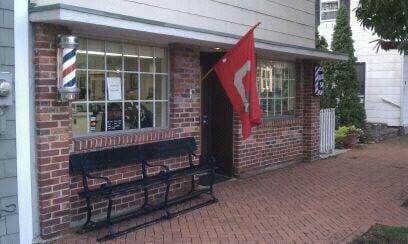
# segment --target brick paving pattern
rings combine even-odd
[[[215,187],[215,193],[221,202],[146,228],[117,239],[108,243],[345,243],[368,230],[370,226],[376,223],[408,226],[408,209],[399,206],[408,198],[408,137],[388,141],[384,143],[369,145],[326,160],[320,160],[313,163],[295,165],[291,167],[266,173],[247,179],[226,182]],[[67,236],[56,243],[94,243],[96,236],[102,233]]]

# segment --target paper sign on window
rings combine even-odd
[[[109,101],[115,101],[120,100],[122,99],[122,95],[121,78],[119,77],[107,77],[108,98]]]

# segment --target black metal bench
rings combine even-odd
[[[197,165],[193,164],[193,157],[196,157],[195,153],[197,146],[194,137],[184,138],[116,148],[107,149],[99,151],[81,153],[70,155],[70,169],[72,173],[77,173],[81,174],[83,183],[83,191],[78,193],[80,197],[85,199],[86,203],[87,218],[85,223],[77,233],[83,233],[106,227],[108,228],[108,234],[97,241],[109,240],[155,223],[164,219],[168,219],[185,212],[189,211],[214,203],[218,201],[213,194],[214,164],[213,159],[203,160],[205,163]],[[142,177],[125,183],[115,184],[107,177],[96,176],[91,174],[96,172],[133,164],[140,164],[142,171]],[[113,217],[111,216],[112,212],[113,197],[142,191],[144,192],[144,202],[140,208],[128,213]],[[114,232],[111,226],[119,222],[151,213],[157,210],[164,210],[164,215],[126,229],[121,231]],[[187,176],[191,176],[191,189],[188,193],[178,197],[170,199],[169,194],[170,185],[174,180]],[[174,170],[170,170],[168,166],[164,165],[152,165],[148,162],[155,160],[178,157],[179,156],[188,156],[189,163],[189,167]],[[105,220],[96,222],[92,220],[92,208],[91,201],[94,199],[104,199],[108,201],[107,215]],[[187,201],[200,196],[204,194],[211,196],[209,200],[175,212],[170,211],[171,206]],[[149,189],[164,183],[165,187],[164,200],[157,203],[149,203]],[[210,186],[204,188],[196,189],[196,175],[204,175],[209,174],[211,178]],[[94,180],[99,180],[103,182],[99,187],[89,187],[89,179]],[[148,167],[159,167],[160,171],[155,174],[148,174]]]

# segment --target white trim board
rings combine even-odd
[[[15,59],[15,87],[16,121],[16,139],[17,161],[17,175],[18,197],[19,225],[19,231],[20,243],[26,244],[32,243],[38,224],[34,217],[38,211],[35,207],[39,205],[35,195],[36,189],[35,164],[35,159],[33,155],[35,144],[33,133],[33,108],[34,100],[30,78],[32,61],[30,53],[31,49],[30,38],[31,40],[30,24],[28,18],[28,1],[14,0],[14,33],[15,47],[14,51]]]

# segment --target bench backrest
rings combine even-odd
[[[184,138],[161,141],[129,146],[116,148],[104,149],[104,150],[72,154],[70,156],[70,168],[71,172],[84,172],[86,173],[103,170],[114,168],[126,165],[139,163],[156,159],[161,159],[191,154],[198,149],[194,137],[187,137],[189,138]]]

